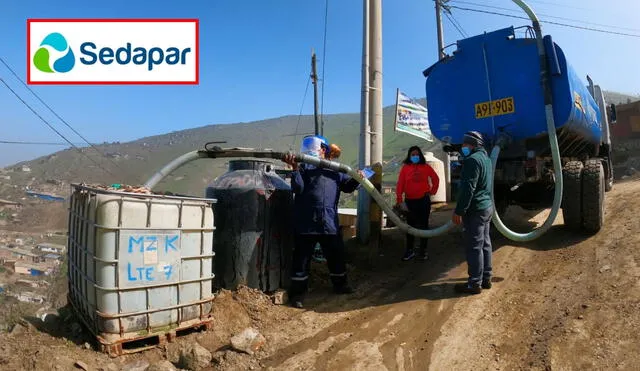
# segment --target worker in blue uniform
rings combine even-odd
[[[339,230],[338,207],[340,192],[351,193],[358,187],[359,183],[347,175],[330,169],[320,168],[305,163],[297,164],[293,155],[288,155],[284,161],[293,167],[291,178],[291,185],[294,196],[294,226],[295,240],[289,297],[293,307],[302,308],[305,295],[308,289],[309,273],[312,254],[317,243],[322,247],[323,254],[327,261],[334,292],[338,294],[349,294],[354,291],[349,287],[347,280],[344,245]],[[325,137],[315,136],[304,137],[301,152],[305,154],[321,158],[327,158],[329,144]]]

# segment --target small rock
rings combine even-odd
[[[188,345],[181,351],[180,358],[180,367],[189,369],[190,370],[200,370],[206,368],[210,366],[212,361],[212,354],[208,350],[197,343],[193,343]]]
[[[84,343],[84,348],[88,350],[91,349],[91,345],[87,342]]]
[[[273,303],[276,305],[283,305],[287,303],[288,303],[288,295],[286,291],[282,290],[277,290],[273,295]]]
[[[240,351],[252,355],[266,344],[266,339],[256,330],[252,328],[246,328],[245,330],[231,338],[231,345],[234,350]]]
[[[608,265],[604,265],[606,266],[601,267],[599,271],[600,273],[604,273],[603,272],[611,270],[611,267]]]
[[[582,304],[582,308],[585,309],[589,308],[589,305],[587,304]]]
[[[89,371],[89,367],[85,362],[81,361],[76,361],[74,365],[77,367],[86,371]]]
[[[150,365],[148,361],[143,359],[141,359],[134,362],[124,365],[121,369],[121,371],[146,371]]]
[[[120,371],[119,367],[115,364],[114,363],[110,363],[102,370],[107,371]]]
[[[20,324],[16,324],[11,331],[11,335],[18,335],[23,334],[26,330],[26,328]]]
[[[172,363],[167,360],[163,360],[155,363],[148,367],[146,371],[177,371],[177,369]]]
[[[577,318],[581,320],[585,318],[584,317],[583,315],[579,315]]]

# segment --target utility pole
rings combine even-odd
[[[438,59],[441,60],[445,58],[443,28],[441,16],[442,8],[442,2],[446,0],[435,0],[436,18],[437,31],[438,43]],[[446,194],[446,202],[451,202],[451,165],[449,153],[445,151],[444,156],[445,186]]]
[[[363,32],[362,55],[361,96],[360,129],[359,154],[358,165],[360,169],[370,165],[370,138],[369,109],[369,4],[369,0],[363,0]],[[358,191],[357,220],[356,234],[361,243],[368,243],[370,234],[369,215],[370,197],[368,193],[363,191]]]
[[[372,168],[376,173],[373,179],[373,184],[379,192],[381,189],[382,178],[383,146],[383,127],[382,86],[382,0],[371,0],[370,5],[370,36],[369,40],[370,46],[370,91],[369,95],[370,103],[370,112],[369,110],[371,130],[370,137],[371,149],[370,147]],[[381,252],[380,249],[382,226],[382,210],[377,203],[370,202],[369,218],[370,224],[370,247],[372,252]]]
[[[312,82],[314,86],[314,113],[315,131],[315,135],[323,135],[323,131],[320,124],[318,113],[318,89],[317,85],[318,79],[317,75],[316,58],[316,54],[312,49],[312,72],[311,76]]]
[[[370,30],[371,36],[369,40],[370,44],[370,81],[371,91],[369,96],[370,100],[371,134],[371,161],[373,165],[378,162],[382,163],[383,157],[383,121],[382,98],[382,11],[381,0],[371,0],[370,7]]]
[[[444,43],[443,28],[441,16],[442,8],[442,3],[441,5],[442,0],[435,0],[436,18],[437,29],[438,45],[438,59],[440,60],[445,57],[444,48]]]

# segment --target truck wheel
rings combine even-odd
[[[594,234],[600,230],[604,222],[604,196],[606,187],[605,182],[604,169],[601,160],[587,160],[582,174],[582,210],[583,228],[586,232]]]
[[[604,166],[605,174],[605,192],[610,192],[613,188],[614,178],[612,165],[610,157],[605,164],[602,166]]]
[[[612,190],[613,186],[613,180],[611,179],[607,181],[605,185],[605,191],[608,192]]]
[[[582,224],[582,183],[583,163],[579,161],[570,161],[565,166],[563,170],[563,181],[564,185],[563,190],[562,211],[563,211],[564,224],[571,229],[577,230],[581,228]]]

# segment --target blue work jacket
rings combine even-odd
[[[306,164],[300,164],[298,170],[291,172],[291,185],[294,196],[294,226],[296,234],[318,234],[333,235],[337,234],[339,229],[338,206],[340,192],[351,193],[355,191],[359,183],[347,175],[330,169],[310,167]]]

